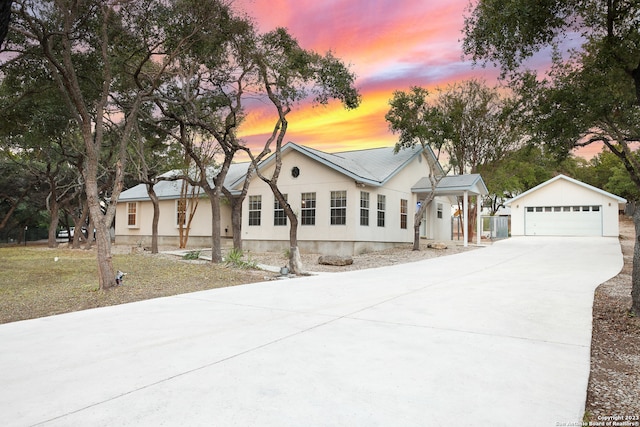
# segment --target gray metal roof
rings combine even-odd
[[[369,185],[378,187],[383,185],[400,171],[414,158],[423,154],[430,157],[429,163],[437,165],[441,169],[434,154],[428,146],[424,151],[421,146],[401,150],[396,154],[393,147],[388,147],[358,150],[335,153],[327,153],[308,147],[289,142],[283,148],[283,156],[288,151],[293,150],[313,159],[338,172],[350,177],[356,181]],[[244,181],[250,162],[232,164],[226,177],[224,186],[234,193]],[[160,199],[174,199],[180,197],[181,181],[161,181],[154,187]],[[148,200],[146,187],[143,183],[121,193],[119,200],[126,201]],[[275,159],[274,154],[261,163],[260,168],[268,167]],[[182,171],[177,170],[163,174],[167,176],[181,174]]]
[[[396,154],[393,147],[385,147],[333,153],[328,153],[290,142],[283,147],[283,154],[290,150],[296,151],[313,159],[338,172],[348,176],[357,181],[373,186],[381,186],[394,176],[407,164],[414,158],[423,152],[422,147],[417,147],[401,150]],[[428,146],[426,154],[432,157],[433,163],[437,164],[435,156]],[[269,165],[274,159],[273,155],[263,162],[261,168]]]
[[[182,180],[171,181],[161,180],[154,187],[156,194],[160,200],[177,199],[180,195],[182,184]],[[225,180],[225,187],[229,188],[228,186],[237,181],[241,182],[244,178],[250,164],[249,162],[231,164]],[[134,201],[149,200],[149,198],[145,184],[139,184],[131,188],[122,192],[118,201]],[[169,177],[184,174],[183,170],[174,170],[162,174],[161,177]],[[192,188],[189,185],[189,190]]]
[[[511,205],[515,201],[552,183],[559,180],[565,180],[595,192],[612,198],[616,200],[619,204],[623,204],[627,202],[626,199],[601,189],[561,174],[549,180],[544,182],[517,196],[503,203],[507,206]]]
[[[466,190],[470,194],[488,195],[488,190],[482,178],[479,174],[467,174],[463,175],[448,175],[441,178],[436,187],[435,195],[458,196],[462,196]],[[429,177],[422,177],[411,189],[413,193],[427,193],[432,191],[432,185]]]

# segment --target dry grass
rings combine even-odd
[[[237,269],[221,265],[199,262],[187,262],[171,256],[142,254],[115,255],[113,259],[114,268],[127,272],[124,285],[104,292],[98,290],[96,256],[94,251],[61,249],[37,247],[0,247],[0,323],[4,323],[99,307],[107,306],[184,293],[261,281],[271,274],[263,271]]]

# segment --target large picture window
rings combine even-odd
[[[331,194],[331,212],[330,210],[331,225],[346,225],[346,208],[347,204],[346,191],[332,191]]]
[[[274,201],[274,226],[287,226],[287,217],[284,208],[280,202],[276,198]],[[287,194],[284,194],[285,202],[287,199]]]
[[[370,194],[367,192],[360,192],[360,226],[369,226],[369,220],[370,198]]]
[[[311,192],[309,193],[302,193],[301,198],[301,225],[315,225],[316,217],[316,192]]]
[[[254,196],[249,196],[249,200],[248,225],[251,226],[261,226],[261,195],[256,195]]]
[[[408,201],[405,199],[401,199],[400,202],[400,225],[401,229],[407,229],[407,225],[408,205]]]
[[[377,226],[380,227],[384,227],[385,225],[385,220],[386,200],[386,196],[384,195],[378,195],[377,198]]]

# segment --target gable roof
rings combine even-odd
[[[382,186],[398,173],[415,158],[422,155],[429,156],[429,164],[435,164],[441,173],[441,168],[434,153],[428,145],[424,151],[421,146],[401,150],[395,154],[393,147],[387,147],[332,153],[328,153],[308,147],[289,142],[282,149],[283,155],[290,151],[294,151],[319,162],[324,165],[361,183],[376,187]],[[239,188],[244,182],[250,162],[232,164],[225,179],[224,186],[233,193],[239,193]],[[160,200],[179,198],[182,183],[178,181],[161,181],[153,187]],[[119,201],[132,201],[149,200],[145,184],[140,184],[121,193]],[[272,155],[260,163],[260,169],[266,168],[275,161],[275,155]],[[161,176],[173,176],[183,173],[180,169],[165,173]]]
[[[466,191],[471,194],[488,195],[488,190],[482,178],[479,174],[466,174],[464,175],[448,175],[441,178],[436,187],[435,192],[436,195],[456,196],[461,196]],[[432,191],[432,185],[429,177],[422,177],[411,189],[413,193],[428,193]]]
[[[328,153],[308,147],[299,145],[289,141],[282,149],[282,155],[292,150],[319,162],[324,165],[361,183],[376,187],[382,186],[392,178],[416,157],[424,152],[431,160],[430,164],[435,164],[441,168],[431,148],[427,146],[425,151],[420,147],[405,149],[395,153],[393,147],[388,147],[367,149],[334,153]],[[261,162],[260,169],[267,167],[275,161],[275,156],[273,155]]]
[[[534,192],[555,182],[560,180],[564,180],[587,189],[608,197],[615,199],[619,204],[626,203],[627,200],[621,197],[585,183],[561,174],[549,180],[544,182],[517,196],[505,202],[505,205],[508,206],[514,202]]]
[[[179,197],[181,192],[182,180],[161,180],[153,186],[157,196],[161,200],[175,199]],[[250,162],[245,162],[241,163],[234,163],[230,165],[224,184],[228,189],[230,184],[239,180],[243,180],[246,175]],[[118,201],[136,201],[149,200],[149,198],[145,184],[139,184],[122,192]],[[169,178],[173,176],[179,175],[185,172],[177,169],[165,173],[159,176]]]

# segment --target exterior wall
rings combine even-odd
[[[134,202],[119,202],[116,209],[115,234],[115,240],[116,244],[147,246],[151,244],[153,210],[151,200]],[[188,247],[211,247],[211,205],[207,196],[199,199],[197,210],[191,224],[188,242]],[[179,228],[177,224],[177,200],[161,200],[159,204],[160,208],[160,214],[158,226],[158,232],[159,246],[179,246]],[[231,215],[231,207],[223,200],[221,204],[221,223],[220,236],[232,238]],[[128,220],[127,211],[128,203],[137,203],[137,226],[128,226]]]
[[[451,213],[452,207],[451,203],[448,199],[440,197],[436,197],[428,208],[426,213],[426,217],[421,228],[421,236],[431,240],[445,241],[449,241],[452,239],[451,230]],[[438,218],[438,205],[442,205],[441,218]]]
[[[298,238],[300,250],[307,250],[316,252],[349,255],[380,249],[402,243],[409,243],[413,241],[413,223],[417,199],[410,191],[411,186],[427,173],[427,162],[417,158],[383,187],[364,186],[308,157],[292,150],[283,157],[283,163],[278,185],[283,194],[287,195],[289,203],[301,219],[301,194],[307,192],[316,192],[316,218],[315,225],[298,225]],[[269,187],[258,179],[254,179],[243,205],[243,241],[246,248],[254,250],[279,249],[288,249],[289,233],[289,223],[285,226],[274,226],[274,197]],[[346,225],[331,225],[330,210],[331,191],[346,191],[347,196],[346,217]],[[261,221],[260,226],[249,226],[249,196],[262,196]],[[369,226],[360,226],[360,195],[362,191],[369,193]],[[386,195],[385,226],[380,228],[377,223],[377,194]],[[400,199],[407,199],[407,229],[400,229]],[[292,167],[297,167],[300,172],[299,176],[294,178],[291,173]],[[262,172],[267,176],[272,176],[273,166]]]
[[[511,205],[511,234],[514,236],[520,236],[525,234],[525,215],[526,207],[535,206],[560,206],[583,205],[602,205],[603,232],[603,236],[619,236],[618,213],[618,204],[617,200],[605,195],[591,190],[563,179],[559,179],[515,201]]]

